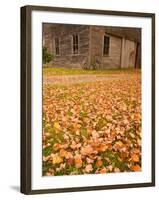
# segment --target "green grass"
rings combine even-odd
[[[133,73],[137,70],[131,69],[104,69],[92,70],[76,69],[72,69],[71,67],[71,69],[59,67],[46,67],[44,68],[43,69],[43,75],[49,76],[58,75],[68,75],[85,74],[111,74],[128,73]],[[139,69],[136,71],[140,71]]]

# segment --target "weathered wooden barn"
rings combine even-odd
[[[141,29],[137,28],[129,28],[97,26],[81,25],[57,24],[52,24],[44,23],[43,26],[43,47],[47,48],[49,53],[53,54],[53,60],[49,64],[53,66],[76,68],[95,69],[100,68],[104,69],[109,68],[141,68]]]

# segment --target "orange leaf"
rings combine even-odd
[[[60,149],[60,156],[64,158],[68,159],[73,157],[72,153],[67,151],[64,149]]]
[[[62,145],[58,143],[55,143],[54,146],[53,146],[55,151],[60,150],[58,149],[62,148]]]
[[[61,157],[65,157],[67,153],[67,151],[63,149],[60,149],[60,155]]]
[[[77,155],[79,154],[75,155],[75,159],[74,157],[75,161],[75,165],[77,168],[81,168],[82,166],[82,162],[81,155]]]
[[[96,167],[101,167],[103,164],[104,163],[100,160],[97,160],[96,163]]]
[[[141,167],[138,165],[133,165],[132,167],[131,165],[131,170],[136,171],[141,171]]]
[[[96,145],[95,150],[99,152],[102,152],[107,151],[105,150],[109,147],[105,144],[101,144],[97,146]]]
[[[107,169],[105,167],[103,168],[98,172],[102,174],[107,173]]]
[[[132,154],[131,156],[131,160],[134,162],[139,162],[139,156],[136,154]]]

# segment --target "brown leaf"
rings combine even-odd
[[[94,162],[94,160],[87,157],[86,160],[88,164],[90,164]]]
[[[93,153],[93,148],[89,145],[86,146],[81,148],[81,154],[84,155],[88,155]]]
[[[93,169],[91,164],[87,164],[89,165],[86,165],[85,170],[85,172],[89,173],[89,171],[90,173]]]
[[[120,169],[116,167],[114,168],[114,172],[120,172]]]
[[[72,166],[74,163],[74,159],[72,158],[68,158],[70,159],[66,159],[68,160],[66,161],[69,166]]]
[[[43,161],[45,162],[49,160],[50,159],[50,155],[46,156],[47,157],[43,156]]]
[[[67,152],[65,156],[66,159],[73,158],[73,156],[71,152]]]

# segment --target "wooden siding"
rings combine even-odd
[[[44,26],[43,24],[43,46],[47,47],[48,50],[51,54],[53,50],[52,41],[52,35],[51,26],[49,24],[45,24]]]
[[[102,27],[93,27],[92,30],[92,39],[91,56],[91,65],[95,65],[95,63],[100,63],[100,66],[103,68],[120,68],[121,63],[120,58],[121,60],[121,39],[120,37],[116,37],[112,35],[108,34],[106,28]],[[110,39],[109,54],[107,55],[103,55],[103,43],[104,35],[107,35]]]
[[[52,39],[50,40],[51,46],[52,44],[52,49],[50,53],[52,53],[54,57],[52,64],[56,66],[66,67],[75,68],[81,68],[84,63],[87,65],[88,65],[89,44],[89,26],[75,25],[52,25],[51,27]],[[77,54],[73,54],[73,49],[72,51],[73,46],[72,41],[72,35],[74,34],[78,34],[79,38],[79,50]],[[60,41],[60,44],[59,55],[55,55],[55,43],[54,41],[55,37],[58,37]],[[50,44],[47,44],[47,46],[50,46]]]
[[[110,34],[109,38],[110,36],[110,41],[109,54],[107,56],[103,56],[103,67],[106,68],[120,68],[121,64],[121,38],[112,36]]]
[[[54,58],[50,65],[55,66],[73,68],[85,68],[89,69],[108,68],[118,68],[141,67],[141,29],[123,28],[110,27],[98,26],[76,25],[62,24],[43,24],[43,46],[46,46],[51,54],[53,54]],[[103,40],[105,34],[110,38],[109,51],[109,55],[103,55]],[[79,53],[75,54],[73,52],[72,34],[78,34],[79,40],[78,52]],[[59,39],[59,55],[55,55],[55,39],[57,36]]]
[[[90,68],[97,68],[102,66],[102,43],[103,43],[102,39],[103,31],[97,27],[92,26],[91,29],[91,42],[90,57]]]
[[[121,68],[135,68],[136,58],[136,51],[137,43],[133,41],[128,40],[123,38],[122,41],[122,51],[121,64]]]

